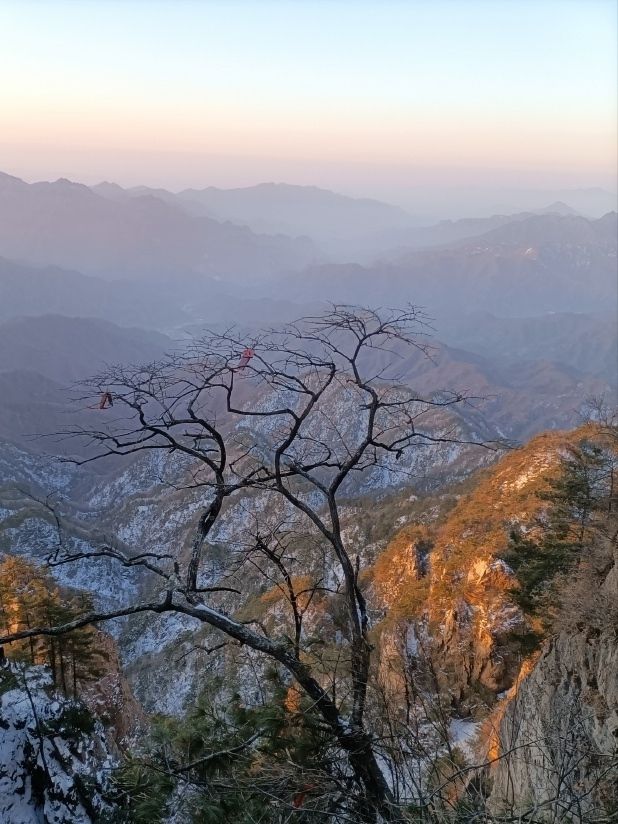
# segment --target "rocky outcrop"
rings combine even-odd
[[[537,820],[584,822],[595,820],[594,815],[605,812],[618,802],[617,778],[618,772],[618,641],[613,630],[602,633],[561,634],[550,642],[530,674],[523,681],[506,708],[499,727],[499,744],[502,757],[494,771],[491,805],[496,811],[537,808]]]
[[[613,545],[613,562],[611,553],[596,592],[590,587],[591,598],[607,605],[602,614],[590,612],[594,605],[588,601],[580,601],[580,616],[575,605],[570,625],[549,640],[528,675],[513,689],[498,726],[497,754],[501,756],[492,772],[493,782],[489,805],[496,811],[534,809],[538,821],[567,821],[579,824],[595,821],[613,821],[618,814],[618,621],[618,548]]]
[[[526,640],[531,631],[528,619],[511,595],[518,586],[517,577],[503,558],[509,546],[509,533],[515,524],[525,528],[535,520],[544,504],[537,494],[557,469],[560,453],[573,435],[558,432],[540,435],[524,447],[506,454],[492,467],[480,473],[475,484],[443,518],[428,524],[409,524],[394,537],[375,565],[373,579],[374,602],[384,613],[382,643],[386,643],[385,633],[393,632],[400,637],[402,625],[423,625],[425,638],[424,653],[430,653],[438,681],[456,709],[465,716],[484,717],[498,695],[511,687],[520,671]]]
[[[121,666],[116,645],[111,637],[107,633],[97,632],[97,645],[104,653],[101,670],[96,680],[81,685],[81,700],[92,713],[97,718],[105,725],[107,739],[111,742],[113,748],[122,750],[143,732],[147,725],[147,717],[140,703],[136,700]]]
[[[104,800],[102,790],[108,780],[113,762],[101,724],[97,722],[82,703],[64,698],[52,691],[50,673],[43,667],[23,668],[13,665],[0,671],[0,766],[0,821],[12,824],[93,824],[109,806]]]
[[[445,683],[456,702],[463,701],[468,711],[473,711],[476,699],[486,693],[486,698],[503,691],[512,684],[519,668],[520,658],[517,642],[513,640],[518,634],[526,631],[526,620],[521,610],[509,599],[509,592],[516,584],[515,575],[500,559],[485,559],[476,562],[468,574],[468,579],[473,578],[477,592],[460,596],[444,613],[430,612],[433,622],[430,626],[432,634],[432,654],[445,676]]]

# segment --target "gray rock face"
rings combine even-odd
[[[50,688],[50,675],[44,667],[32,667],[23,671],[19,668],[3,669],[0,687],[6,690],[0,697],[0,821],[12,824],[92,824],[107,807],[100,793],[102,786],[106,784],[113,761],[101,725],[89,716],[82,705],[53,693]]]
[[[494,810],[536,810],[535,821],[568,821],[577,824],[599,820],[608,821],[618,814],[618,627],[614,626],[610,610],[604,628],[588,627],[580,631],[563,631],[548,643],[529,675],[523,679],[505,709],[499,728],[500,753],[508,753],[494,770],[490,803]],[[618,579],[614,563],[599,591],[599,597],[618,597]]]

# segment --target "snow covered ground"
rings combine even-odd
[[[98,814],[108,806],[101,795],[101,789],[107,784],[110,770],[114,763],[100,724],[90,719],[91,727],[80,729],[76,720],[88,718],[82,705],[54,693],[51,687],[51,676],[46,668],[13,666],[0,670],[0,690],[5,690],[0,698],[0,821],[9,824],[94,824],[93,810]]]

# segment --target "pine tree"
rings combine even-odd
[[[505,558],[516,572],[519,586],[512,594],[525,611],[536,615],[544,606],[544,597],[557,573],[567,573],[588,551],[595,538],[595,519],[598,514],[610,511],[613,504],[616,455],[603,444],[585,438],[574,446],[569,447],[562,459],[559,473],[548,481],[548,487],[537,494],[548,505],[537,521],[535,527],[529,534],[515,528],[511,533],[509,550]]]
[[[59,589],[51,577],[41,568],[23,558],[9,557],[0,563],[0,627],[4,633],[42,625],[62,625],[91,610],[92,606],[91,600],[84,595],[70,596]],[[66,694],[77,698],[79,685],[92,680],[100,676],[105,653],[96,645],[96,631],[91,627],[84,627],[60,636],[41,636],[36,639],[14,642],[4,652],[8,658],[32,664],[44,664],[50,667],[54,684]]]

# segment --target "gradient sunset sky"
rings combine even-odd
[[[106,179],[129,185],[140,183],[170,187],[249,185],[266,180],[316,184],[361,193],[408,186],[601,186],[615,190],[617,129],[616,0],[371,0],[175,0],[168,2],[149,0],[0,0],[0,118],[0,170],[32,180],[69,177],[91,183]]]

